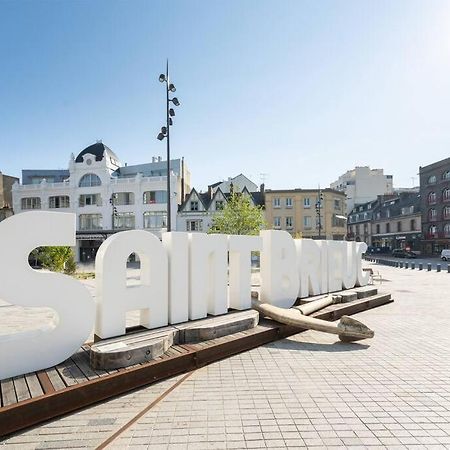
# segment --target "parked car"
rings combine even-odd
[[[402,249],[396,249],[392,251],[392,255],[393,257],[404,258],[417,258],[417,255],[414,253],[413,252]]]
[[[450,249],[443,249],[440,256],[443,261],[450,261]]]

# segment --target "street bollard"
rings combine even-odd
[[[412,262],[411,265],[411,269],[413,269],[414,271],[415,267],[415,263]]]
[[[419,270],[423,270],[423,263],[419,263]]]
[[[408,269],[409,263],[407,262],[406,261],[404,265],[405,269]]]
[[[447,272],[450,273],[450,265],[447,265]]]
[[[400,264],[400,268],[403,268],[403,262],[398,263]]]
[[[398,268],[399,267],[399,263],[397,260],[395,263],[395,267]]]
[[[437,272],[441,272],[441,264],[437,264],[436,268]]]
[[[428,263],[427,266],[427,271],[431,271],[432,266],[431,263]]]

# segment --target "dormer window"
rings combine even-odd
[[[191,201],[190,204],[190,211],[198,211],[199,209],[199,202],[197,201]]]

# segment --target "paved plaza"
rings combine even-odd
[[[379,290],[393,293],[394,303],[355,316],[376,331],[374,339],[353,344],[340,344],[336,337],[317,332],[307,332],[254,349],[195,371],[187,377],[179,376],[133,392],[15,435],[3,442],[3,448],[95,448],[109,441],[107,448],[175,449],[278,448],[450,448],[450,274],[371,266],[381,273],[383,280]]]

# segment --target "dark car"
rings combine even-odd
[[[417,258],[417,255],[414,253],[413,252],[402,249],[395,249],[394,251],[393,249],[392,255],[393,257],[404,258]]]

